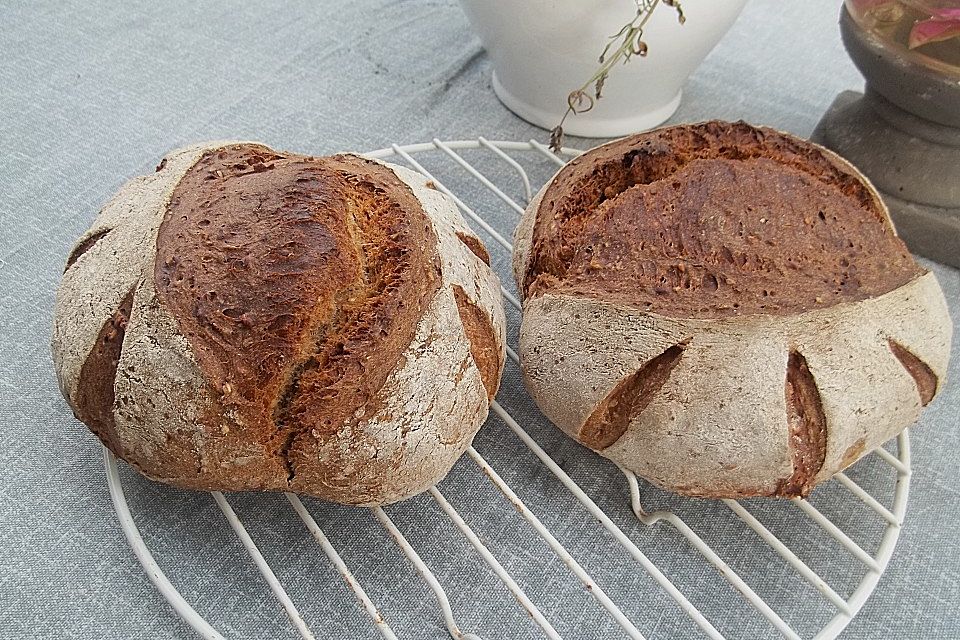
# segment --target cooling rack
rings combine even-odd
[[[421,618],[385,613],[376,600],[401,579],[367,571],[362,576],[317,522],[322,503],[285,493],[282,499],[343,583],[336,590],[325,583],[323,596],[366,621],[368,632],[389,639],[430,637],[444,630],[455,639],[477,640],[482,636],[462,621],[478,619],[477,609],[489,610],[497,630],[482,637],[652,638],[669,636],[835,638],[859,612],[878,583],[894,551],[907,506],[910,471],[909,435],[905,432],[816,490],[808,500],[707,501],[669,496],[566,439],[546,423],[520,389],[516,351],[508,345],[507,373],[487,423],[447,480],[407,503],[406,521],[429,509],[434,520],[443,519],[447,537],[430,546],[415,543],[391,515],[402,506],[370,509],[371,526],[382,527],[382,542],[363,552],[370,555],[399,553],[429,598],[416,602]],[[515,345],[520,307],[509,272],[512,227],[537,188],[577,150],[565,148],[559,156],[538,142],[491,141],[480,137],[475,140],[440,141],[385,148],[368,154],[417,169],[452,198],[470,223],[484,237],[502,281],[509,322],[508,341]],[[179,615],[204,638],[224,638],[168,578],[137,525],[115,457],[103,449],[109,490],[124,534],[151,581]],[[279,576],[298,570],[257,544],[235,508],[237,499],[214,491],[211,496],[248,557],[236,560],[253,564],[285,615],[295,638],[332,637],[323,623],[310,625]],[[460,544],[463,550],[447,555],[437,551]],[[469,561],[469,570],[449,566]],[[477,571],[476,579],[465,579],[468,570]]]

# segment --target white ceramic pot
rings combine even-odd
[[[494,67],[493,86],[498,98],[514,113],[533,124],[550,129],[558,124],[566,108],[568,94],[585,83],[598,68],[598,56],[611,37],[636,14],[636,4],[630,0],[459,0],[489,54]],[[681,25],[673,8],[660,4],[645,28],[643,39],[650,47],[647,57],[636,56],[627,64],[614,67],[603,89],[603,96],[589,112],[568,117],[563,127],[567,134],[592,137],[612,137],[652,128],[667,120],[679,106],[683,83],[730,28],[747,0],[682,0],[686,23]]]

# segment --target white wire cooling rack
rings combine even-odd
[[[872,459],[872,474],[893,485],[885,504],[845,473],[836,475],[826,496],[830,514],[858,507],[860,516],[843,520],[845,530],[807,500],[782,501],[762,512],[767,524],[762,523],[757,501],[721,501],[742,529],[745,552],[738,554],[738,566],[722,557],[704,538],[703,528],[711,523],[694,509],[699,533],[676,513],[680,507],[646,512],[641,503],[641,491],[656,491],[623,469],[623,482],[605,485],[606,492],[630,503],[630,509],[609,515],[568,473],[542,444],[511,413],[511,408],[495,402],[485,430],[508,429],[533,455],[530,464],[541,465],[578,504],[611,539],[620,552],[615,566],[625,571],[643,570],[674,605],[666,615],[687,616],[703,637],[725,638],[705,613],[704,601],[720,594],[706,593],[687,575],[671,577],[663,547],[642,550],[636,529],[665,533],[663,522],[679,534],[677,545],[686,545],[698,554],[705,568],[720,577],[735,594],[741,618],[763,617],[770,636],[835,638],[860,610],[876,586],[894,550],[906,510],[910,472],[909,438],[905,432],[886,448],[878,448],[852,469]],[[538,185],[565,160],[538,142],[497,142],[480,139],[395,146],[369,154],[407,164],[433,181],[440,190],[451,196],[470,222],[506,252],[511,252],[510,224],[492,225],[489,220],[515,220]],[[645,636],[627,607],[602,589],[611,577],[590,572],[571,550],[548,528],[528,503],[541,485],[511,486],[473,446],[466,451],[473,464],[468,473],[480,472],[506,498],[502,518],[521,518],[526,524],[531,546],[539,538],[559,560],[567,580],[582,585],[593,608],[577,613],[585,619],[607,617],[605,626],[636,640]],[[518,579],[502,563],[491,537],[475,531],[441,491],[444,482],[428,491],[431,498],[546,638],[559,638],[556,602],[538,606],[528,594],[530,578]],[[181,617],[205,639],[224,638],[171,583],[144,542],[124,493],[115,457],[104,448],[108,487],[123,530],[146,574]],[[328,597],[342,597],[345,609],[355,601],[384,639],[425,637],[424,629],[398,628],[380,610],[299,497],[285,493],[286,501],[348,587]],[[796,603],[784,598],[762,597],[742,574],[765,553],[765,571],[791,573],[817,592],[823,621],[813,629],[801,629],[785,620],[784,611]],[[459,626],[445,589],[470,590],[471,584],[443,585],[431,568],[431,558],[423,559],[384,509],[374,508],[371,513],[436,597],[436,613],[453,639],[478,640],[479,636]],[[315,637],[277,575],[224,495],[218,492],[211,495],[297,633],[304,638]],[[844,573],[855,581],[835,589],[785,542],[783,532],[801,524],[845,555]],[[512,290],[509,260],[501,260],[501,279],[509,288],[502,289],[515,325],[520,305]],[[473,606],[497,608],[508,606],[476,593]],[[468,202],[480,192],[492,198],[492,204],[470,206]],[[517,353],[508,345],[509,366],[517,367]],[[426,159],[444,165],[432,172],[425,168]],[[672,505],[706,503],[677,498]],[[566,637],[598,637],[594,634],[576,632]],[[577,150],[564,149],[562,156],[576,156]],[[506,207],[493,217],[490,206]],[[499,398],[518,397],[502,389]],[[508,628],[495,637],[512,637]],[[525,502],[514,487],[529,495]],[[697,594],[698,607],[691,602],[690,595]],[[737,637],[736,627],[726,635]]]

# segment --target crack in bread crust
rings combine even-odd
[[[503,363],[495,332],[490,319],[486,312],[471,301],[460,285],[453,285],[453,292],[464,332],[470,344],[471,354],[487,393],[488,400],[493,401],[500,383],[500,373]]]
[[[112,231],[111,227],[94,233],[89,236],[82,241],[73,249],[66,262],[64,272],[70,268],[82,255],[88,251],[103,238]]]
[[[77,418],[89,426],[104,444],[119,455],[123,452],[116,430],[116,422],[114,414],[116,373],[122,350],[126,327],[131,314],[135,289],[131,289],[120,303],[117,310],[101,329],[92,350],[82,365],[76,396],[71,400]]]
[[[667,349],[662,353],[648,361],[638,370],[620,381],[606,397],[600,402],[584,424],[579,433],[578,439],[593,450],[602,451],[615,443],[626,431],[631,421],[645,409],[667,381],[672,371],[679,363],[684,350],[689,343],[688,339]]]
[[[906,371],[914,380],[922,405],[926,407],[936,394],[939,382],[938,378],[931,368],[922,360],[897,341],[892,339],[888,339],[888,345],[891,351]]]
[[[457,230],[456,235],[461,242],[484,263],[488,266],[490,265],[490,256],[486,249],[480,240],[473,236]]]
[[[710,122],[663,129],[614,142],[570,162],[553,181],[541,200],[522,286],[527,297],[552,292],[597,297],[627,303],[665,316],[706,318],[759,313],[777,316],[869,298],[889,292],[923,273],[889,224],[880,205],[861,178],[811,144],[777,132],[740,123]]]
[[[154,273],[158,295],[177,319],[213,392],[281,463],[292,487],[304,457],[315,459],[322,442],[339,436],[345,426],[376,409],[370,404],[414,337],[417,323],[440,286],[439,263],[432,226],[415,197],[388,168],[354,156],[319,158],[279,154],[259,145],[243,144],[207,151],[176,187],[158,234]],[[203,418],[210,426],[218,425],[222,411]]]
[[[807,496],[814,485],[814,480],[825,462],[827,442],[827,426],[819,391],[805,359],[798,351],[792,350],[789,355],[786,372],[785,395],[789,433],[789,444],[794,470],[791,476],[778,482],[773,495],[781,497]]]

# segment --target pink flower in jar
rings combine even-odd
[[[929,43],[943,41],[960,36],[960,6],[930,9],[931,18],[917,22],[912,28],[909,36],[908,45],[911,50]]]

